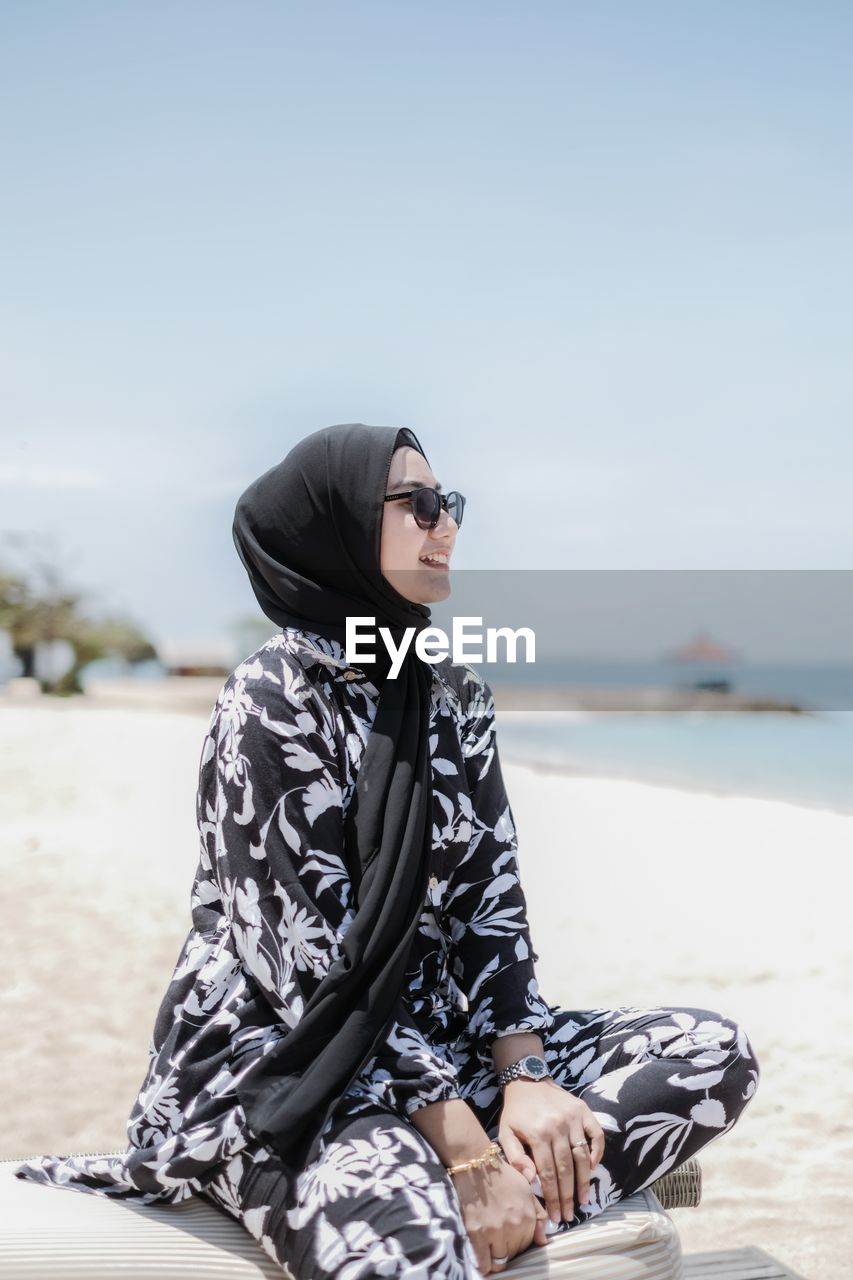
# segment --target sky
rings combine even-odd
[[[8,0],[0,6],[0,142],[3,178],[0,248],[0,561],[10,534],[35,540],[99,610],[129,614],[152,638],[223,636],[237,619],[260,614],[230,537],[234,505],[243,488],[313,429],[350,421],[413,426],[440,481],[469,499],[453,562],[463,570],[849,570],[853,565],[851,390],[853,235],[853,9],[847,3],[728,0],[712,5],[636,2],[276,2]]]

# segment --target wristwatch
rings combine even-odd
[[[551,1077],[551,1073],[544,1059],[537,1055],[530,1054],[504,1068],[498,1075],[498,1082],[503,1087],[512,1080],[520,1078],[525,1078],[533,1080],[539,1080]]]

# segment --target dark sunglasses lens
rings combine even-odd
[[[440,512],[440,500],[436,491],[428,488],[423,488],[415,491],[412,496],[412,507],[416,521],[420,527],[425,528],[433,527],[437,523]]]
[[[464,497],[459,493],[454,491],[447,495],[447,507],[448,513],[453,519],[456,522],[457,526],[461,526],[465,503]]]

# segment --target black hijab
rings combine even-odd
[[[411,430],[355,423],[326,427],[304,438],[277,464],[252,483],[238,500],[233,525],[234,541],[263,612],[279,625],[309,630],[344,644],[346,616],[374,616],[377,641],[375,664],[358,662],[381,692],[346,816],[344,851],[356,899],[356,912],[344,936],[340,954],[308,1000],[301,1019],[266,1055],[257,1057],[235,1087],[253,1132],[293,1167],[305,1167],[327,1117],[380,1044],[397,1015],[404,974],[426,893],[431,860],[432,798],[429,731],[431,667],[415,655],[413,638],[397,678],[388,677],[389,659],[377,627],[388,626],[398,646],[407,626],[418,632],[430,625],[430,610],[407,600],[381,575],[379,540],[393,450],[405,444],[424,452]]]

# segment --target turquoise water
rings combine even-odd
[[[668,689],[687,687],[701,679],[727,679],[736,693],[744,696],[777,698],[787,702],[794,701],[809,710],[853,711],[853,664],[780,663],[692,664],[688,667],[665,662],[641,662],[569,658],[540,658],[533,664],[474,664],[488,680],[516,685],[591,688],[615,690]]]
[[[812,717],[775,714],[702,713],[625,715],[613,713],[585,716],[562,712],[522,713],[499,711],[498,741],[502,760],[561,765],[581,773],[621,776],[649,782],[786,801],[853,814],[853,711],[826,711]]]
[[[800,716],[770,713],[581,714],[498,711],[501,759],[560,765],[579,772],[633,778],[641,781],[761,797],[853,813],[853,666],[741,666],[735,673],[691,670],[690,678],[711,674],[733,674],[739,692],[799,699],[817,713]],[[538,664],[525,673],[530,682],[601,687],[672,687],[687,677],[661,664],[602,663],[579,661]],[[160,678],[166,671],[157,661],[133,669],[105,658],[84,669],[83,685],[88,677],[133,674],[138,678]],[[490,670],[485,664],[479,668],[489,678]]]

